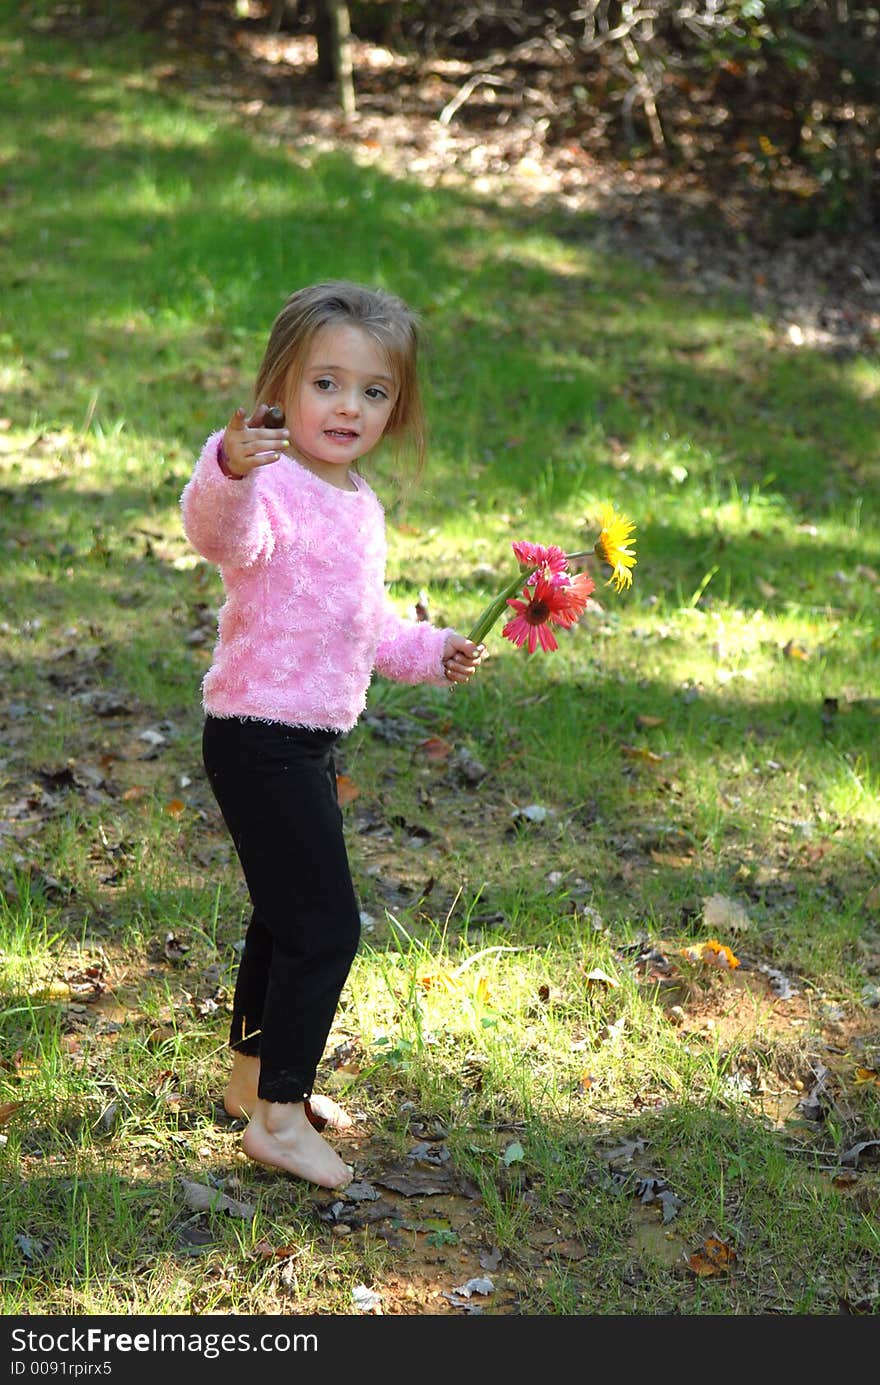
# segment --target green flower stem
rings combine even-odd
[[[480,644],[493,626],[504,612],[506,608],[508,599],[512,597],[526,584],[533,573],[538,570],[536,566],[530,569],[522,568],[512,582],[485,608],[467,637],[475,644]]]

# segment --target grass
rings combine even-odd
[[[6,9],[0,30],[5,178],[0,244],[7,311],[2,336],[0,664],[7,724],[1,755],[0,1288],[4,1313],[349,1313],[354,1285],[374,1286],[389,1313],[455,1312],[444,1293],[493,1264],[488,1314],[706,1314],[877,1312],[879,1188],[870,1142],[880,1136],[878,985],[878,361],[795,349],[742,303],[687,290],[601,248],[589,218],[511,208],[389,176],[368,152],[299,144],[282,119],[244,118],[201,82],[162,82],[160,51],[96,43],[88,53]],[[382,1220],[349,1206],[339,1235],[331,1200],[247,1163],[216,1107],[226,1073],[225,1032],[246,898],[199,761],[199,682],[210,656],[220,583],[182,538],[177,501],[203,439],[246,396],[269,322],[292,286],[334,274],[387,284],[424,313],[431,458],[424,485],[407,492],[380,459],[373,473],[391,516],[389,574],[402,611],[424,592],[433,620],[466,629],[509,574],[512,538],[586,547],[598,504],[609,498],[636,520],[639,561],[631,594],[608,593],[552,658],[526,658],[495,636],[478,684],[457,696],[376,683],[365,719],[343,744],[340,766],[358,793],[345,810],[366,931],[321,1071],[325,1087],[358,1113],[362,1134],[347,1153],[392,1206]],[[190,1207],[184,1181],[205,1182],[251,1208],[245,1217]],[[378,1180],[402,1172],[436,1179],[440,1193],[403,1195]],[[715,937],[741,960],[734,970],[683,955]],[[460,771],[463,750],[485,768],[476,784]],[[714,1237],[735,1257],[720,1266],[706,1248]],[[726,931],[705,910],[720,895]]]

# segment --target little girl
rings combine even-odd
[[[403,619],[394,610],[385,592],[386,545],[383,508],[355,465],[383,438],[411,442],[420,460],[424,441],[417,372],[417,322],[408,306],[391,294],[336,280],[293,292],[275,320],[257,377],[254,410],[236,409],[226,427],[210,436],[181,498],[184,529],[196,550],[220,567],[225,596],[212,664],[203,682],[205,769],[242,865],[253,909],[236,981],[230,1037],[234,1065],[223,1099],[228,1113],[249,1116],[242,1146],[249,1157],[329,1188],[344,1187],[353,1173],[318,1131],[346,1118],[333,1103],[311,1098],[315,1075],[358,944],[360,924],[337,800],[333,747],[360,717],[373,671],[403,682],[452,687],[471,678],[485,651],[454,631]]]

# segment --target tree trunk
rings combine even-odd
[[[318,46],[318,73],[321,80],[335,84],[341,110],[347,115],[355,114],[356,106],[353,79],[353,69],[350,20],[347,0],[316,0],[316,34]]]

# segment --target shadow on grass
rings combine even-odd
[[[339,153],[269,146],[183,96],[145,92],[112,82],[113,69],[97,66],[89,81],[72,78],[65,56],[38,65],[39,42],[28,34],[16,67],[15,116],[22,146],[19,180],[12,187],[15,247],[22,252],[7,289],[23,377],[6,405],[14,425],[25,428],[34,414],[77,431],[87,417],[105,430],[123,419],[126,431],[153,441],[158,457],[176,444],[188,452],[246,396],[267,329],[287,293],[298,284],[336,275],[390,284],[423,311],[429,332],[432,412],[444,420],[434,474],[438,488],[467,488],[461,461],[479,466],[484,499],[529,498],[554,462],[552,497],[562,504],[586,485],[612,487],[630,505],[644,493],[639,472],[609,464],[607,436],[662,452],[667,440],[692,446],[691,474],[745,487],[753,484],[813,511],[866,494],[876,476],[876,453],[867,445],[878,406],[842,367],[806,350],[793,355],[765,350],[742,303],[684,298],[657,275],[592,249],[588,221],[577,253],[554,236],[555,217],[529,217],[529,245],[511,237],[512,213],[459,192],[397,180]],[[51,129],[51,141],[30,138],[37,121]]]

